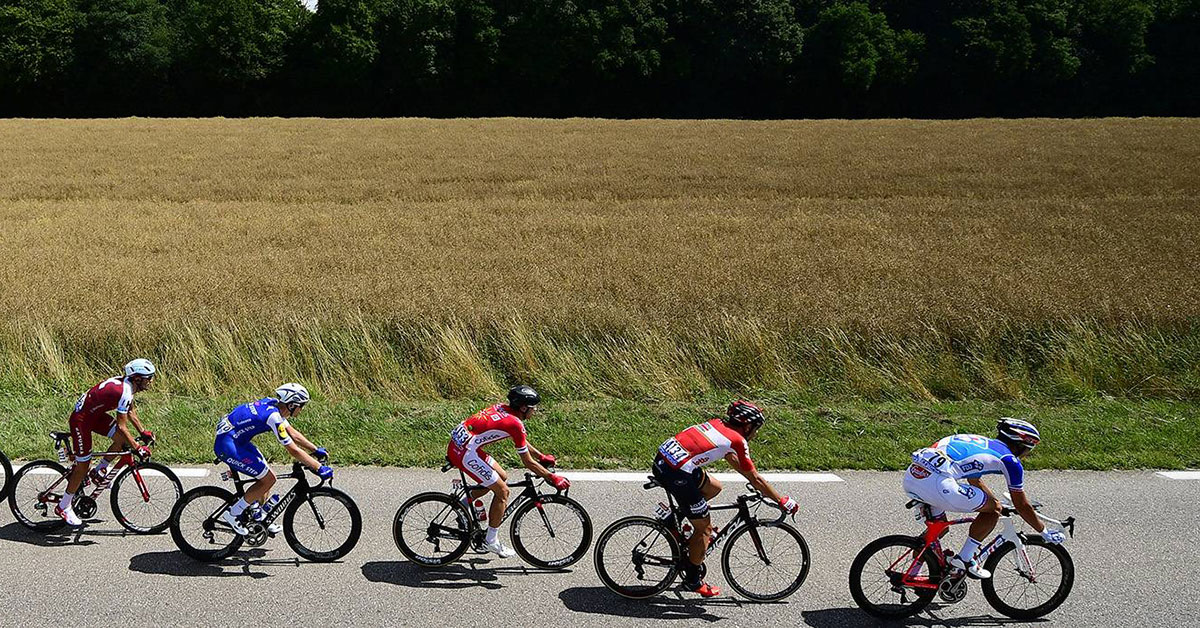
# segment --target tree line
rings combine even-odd
[[[642,117],[688,117],[1196,115],[1200,110],[1200,0],[322,0],[314,13],[295,0],[0,0],[0,115],[44,116],[203,115],[465,116],[498,115]]]

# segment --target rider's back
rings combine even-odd
[[[278,413],[278,400],[271,398],[264,398],[256,401],[240,405],[219,421],[216,432],[217,436],[226,435],[238,442],[248,442],[259,434],[278,429],[284,423]]]

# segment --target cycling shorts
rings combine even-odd
[[[486,453],[475,449],[459,448],[453,442],[448,445],[447,459],[456,467],[462,470],[473,482],[486,487],[490,487],[498,481],[499,475],[492,466],[493,458]]]
[[[269,471],[266,461],[256,446],[252,443],[240,444],[232,438],[222,435],[215,438],[214,451],[217,457],[234,471],[240,474],[256,479],[260,479],[266,476]]]
[[[69,420],[69,429],[71,436],[72,449],[75,456],[75,462],[90,462],[93,452],[92,433],[101,434],[109,438],[113,438],[117,430],[116,421],[112,415],[105,413],[88,415],[80,413],[72,413]]]
[[[966,513],[977,511],[986,504],[988,497],[984,491],[947,475],[931,472],[923,467],[914,464],[909,467],[905,474],[903,485],[905,491],[909,496],[931,505],[934,510],[934,515],[939,515],[945,511]]]
[[[707,482],[707,476],[703,468],[696,468],[690,472],[672,468],[665,459],[657,457],[652,469],[652,474],[672,497],[690,519],[704,519],[708,517],[709,511],[709,504],[700,491]]]

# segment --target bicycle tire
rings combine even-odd
[[[510,526],[510,538],[514,549],[527,563],[542,569],[563,569],[574,564],[585,556],[590,546],[592,534],[592,522],[585,508],[575,500],[563,495],[543,495],[534,500],[527,501],[513,516]],[[546,557],[536,556],[528,548],[521,536],[521,530],[531,524],[525,523],[524,517],[535,512],[542,516],[533,520],[545,528],[545,512],[551,504],[560,505],[555,510],[567,509],[578,518],[581,524],[581,533],[578,545],[563,557]]]
[[[1017,608],[1008,604],[1001,599],[996,590],[996,577],[997,569],[1006,555],[1015,549],[1015,545],[1008,543],[994,551],[986,562],[984,568],[992,572],[993,577],[981,582],[981,588],[984,596],[992,607],[1001,613],[1014,619],[1027,620],[1039,618],[1053,611],[1065,601],[1073,587],[1074,575],[1073,561],[1066,549],[1061,545],[1052,544],[1039,537],[1032,536],[1023,539],[1024,545],[1044,548],[1057,559],[1062,568],[1062,577],[1053,595],[1045,602],[1029,609]]]
[[[596,540],[594,552],[594,563],[596,571],[604,585],[618,595],[632,599],[645,599],[658,594],[667,589],[678,576],[682,550],[672,531],[660,521],[642,516],[630,516],[618,520],[609,525]],[[666,567],[666,574],[656,582],[644,587],[631,587],[618,584],[604,563],[603,553],[616,534],[627,528],[632,528],[636,526],[644,527],[647,531],[638,545],[644,544],[651,535],[658,535],[647,548],[657,544],[660,538],[666,543],[665,547],[671,555],[657,557],[660,564]],[[620,561],[623,568],[632,562],[637,565],[636,555],[630,547],[630,555]]]
[[[852,597],[858,606],[869,614],[880,618],[893,619],[911,616],[923,610],[936,597],[937,589],[923,589],[917,590],[906,588],[902,590],[916,594],[910,604],[904,602],[904,593],[901,594],[901,605],[881,605],[868,600],[862,586],[862,578],[865,567],[873,556],[890,547],[899,547],[911,552],[921,552],[925,547],[922,538],[902,535],[892,535],[875,540],[862,549],[852,563],[849,576],[849,586]],[[919,555],[929,571],[929,579],[934,582],[939,582],[942,576],[940,563],[930,550]],[[902,562],[906,567],[911,564],[907,558]]]
[[[167,504],[166,513],[160,521],[156,520],[146,521],[132,520],[129,513],[125,512],[120,503],[121,490],[126,484],[126,480],[133,477],[134,467],[125,467],[113,481],[110,497],[110,504],[115,517],[122,526],[128,530],[137,534],[159,534],[166,530],[170,524],[172,511],[175,505],[183,495],[182,483],[174,472],[167,466],[152,462],[138,464],[136,469],[139,473],[143,471],[151,471],[163,475],[174,488],[174,494],[162,497],[162,503]],[[152,501],[156,496],[151,496]]]
[[[239,497],[226,489],[213,486],[202,486],[191,490],[184,494],[173,508],[170,520],[171,535],[177,547],[186,555],[203,562],[216,562],[229,557],[241,547],[244,540],[242,536],[232,533],[229,543],[216,549],[206,549],[193,546],[183,535],[183,523],[182,518],[189,505],[198,500],[207,497],[217,498],[225,502],[225,509]],[[214,512],[206,508],[206,518],[200,527],[211,531],[211,522],[223,509]]]
[[[41,475],[32,473],[38,469],[49,469],[52,476],[57,477],[65,492],[67,469],[59,463],[47,460],[40,460],[28,464],[23,467],[14,475],[9,488],[9,505],[14,518],[25,527],[35,531],[44,532],[56,530],[66,526],[66,522],[54,515],[52,509],[56,504],[45,503],[46,508],[50,514],[37,517],[34,512],[26,512],[25,505],[32,509],[33,503],[22,504],[25,500],[20,489],[23,480],[31,475]],[[49,489],[50,486],[36,491],[35,496]]]
[[[801,563],[800,568],[794,579],[778,591],[767,593],[753,591],[735,576],[730,564],[735,546],[740,539],[745,539],[745,542],[752,542],[750,525],[745,525],[734,531],[722,550],[721,563],[727,583],[742,596],[757,601],[773,601],[783,599],[791,595],[802,586],[808,574],[811,563],[811,555],[807,542],[799,531],[786,522],[764,522],[760,521],[754,524],[758,530],[779,530],[795,541],[800,549]],[[760,539],[764,536],[760,533]]]
[[[345,556],[356,546],[362,532],[362,518],[358,506],[352,498],[344,492],[328,486],[308,488],[304,497],[293,500],[284,513],[283,524],[285,540],[294,551],[303,558],[312,562],[329,562],[337,560]],[[333,549],[321,551],[310,548],[300,541],[296,533],[296,517],[300,509],[306,506],[315,511],[314,498],[327,497],[345,508],[350,520],[350,529],[346,539]]]
[[[393,523],[393,536],[397,547],[405,557],[414,563],[426,567],[437,567],[446,565],[458,559],[467,551],[469,543],[470,515],[458,499],[448,494],[436,492],[425,492],[408,499],[397,511]],[[454,518],[461,538],[453,539],[446,537],[436,537],[450,541],[452,549],[443,555],[434,557],[421,554],[403,535],[404,520],[419,505],[425,503],[441,503],[444,508],[450,509],[450,513]],[[422,523],[422,528],[428,530],[435,522]],[[427,534],[426,541],[430,538]],[[442,510],[439,515],[446,511]]]
[[[13,471],[10,461],[4,453],[0,450],[0,501],[7,498],[10,482],[13,477]]]

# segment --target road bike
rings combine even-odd
[[[509,503],[496,527],[511,518],[510,535],[512,547],[523,560],[540,569],[563,569],[574,564],[586,554],[592,535],[592,522],[584,507],[565,493],[545,493],[538,490],[546,483],[532,473],[526,472],[523,480],[507,483],[510,488],[521,489]],[[477,484],[468,485],[465,472],[459,469],[460,479],[452,483],[452,493],[431,491],[419,494],[406,501],[396,512],[393,525],[393,536],[398,549],[411,561],[425,567],[444,566],[460,558],[470,547],[482,554],[485,532],[478,519],[464,501],[469,493],[488,487]],[[448,462],[442,468],[443,473],[455,467]]]
[[[97,453],[103,458],[117,458],[117,462],[109,466],[104,481],[94,483],[86,476],[72,503],[72,508],[81,519],[87,520],[96,515],[99,497],[111,486],[110,505],[117,520],[125,529],[138,534],[157,534],[166,530],[171,509],[183,491],[181,481],[169,467],[140,458],[132,448],[122,451]],[[51,531],[66,525],[65,521],[54,513],[65,491],[75,459],[68,432],[51,432],[50,437],[58,454],[58,461],[42,460],[32,462],[22,467],[12,478],[8,499],[13,515],[22,525],[37,531]],[[152,439],[140,435],[136,441],[147,446],[154,444]]]
[[[0,500],[6,499],[7,495],[8,489],[13,473],[12,467],[10,461],[4,453],[0,450]]]
[[[233,469],[221,473],[222,481],[233,481],[235,492],[216,486],[201,486],[187,492],[176,505],[170,517],[171,535],[178,548],[188,556],[204,562],[216,562],[231,556],[244,544],[259,548],[275,535],[268,528],[282,515],[282,532],[287,543],[300,557],[313,562],[331,562],[344,557],[355,547],[361,535],[362,519],[358,506],[350,496],[323,481],[310,486],[303,464],[294,462],[290,473],[278,476],[282,480],[296,481],[288,493],[258,519],[252,517],[252,509],[247,509],[242,522],[248,533],[243,537],[220,517],[245,494],[245,485],[254,483],[255,479],[242,479]],[[326,457],[317,457],[324,464]]]
[[[973,517],[949,520],[943,515],[932,517],[930,505],[913,499],[905,507],[919,507],[917,518],[927,526],[922,536],[893,535],[881,538],[867,545],[852,562],[848,584],[855,602],[866,612],[881,618],[899,618],[916,614],[938,597],[948,603],[957,603],[966,596],[968,583],[965,571],[953,568],[947,561],[950,551],[944,551],[940,541],[952,526],[972,523]],[[1038,535],[1027,535],[1017,531],[1013,517],[1017,510],[1006,505],[1001,508],[1001,532],[981,549],[978,559],[993,576],[979,581],[984,597],[993,608],[1011,618],[1025,620],[1041,617],[1055,610],[1069,596],[1074,580],[1073,562],[1065,546],[1048,543]],[[1044,522],[1074,535],[1075,521],[1074,516],[1058,522],[1039,513],[1038,517]]]
[[[726,581],[740,595],[755,601],[773,601],[791,596],[804,582],[810,569],[810,553],[808,545],[801,533],[785,520],[787,513],[781,509],[778,518],[764,520],[756,513],[762,505],[779,508],[748,484],[748,493],[738,496],[734,503],[710,506],[710,511],[734,510],[736,514],[723,526],[716,528],[706,553],[711,555],[723,546],[720,562]],[[630,516],[617,520],[606,528],[598,538],[594,553],[595,568],[605,586],[617,594],[634,599],[648,598],[665,590],[675,581],[688,558],[687,547],[691,524],[668,491],[668,505],[659,504],[654,517]],[[651,475],[643,488],[649,490],[662,485]]]

